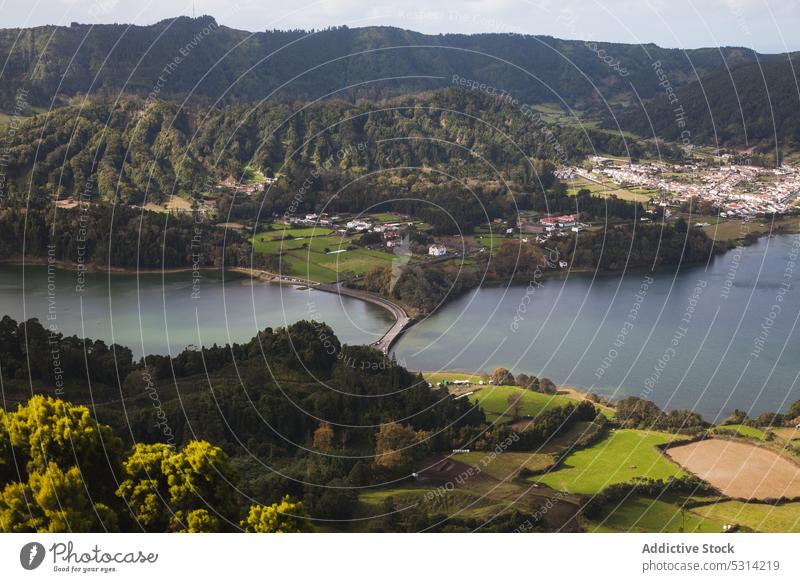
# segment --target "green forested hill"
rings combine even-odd
[[[208,180],[240,179],[247,165],[291,176],[295,189],[304,181],[302,174],[315,167],[341,173],[358,174],[379,169],[414,166],[443,167],[449,175],[509,180],[524,187],[541,187],[540,181],[546,172],[542,159],[556,163],[590,154],[597,150],[624,155],[641,153],[646,146],[627,141],[621,135],[578,126],[551,126],[493,98],[461,88],[354,105],[337,99],[308,104],[262,104],[256,107],[241,105],[213,108],[131,98],[114,103],[99,99],[41,114],[23,122],[5,143],[5,170],[10,198],[82,197],[127,203],[165,200],[169,195],[196,196],[209,189]],[[313,189],[324,186],[312,179]]]
[[[586,106],[617,98],[633,100],[632,84],[643,99],[657,94],[659,80],[649,67],[658,59],[671,70],[671,83],[678,85],[730,65],[754,61],[754,52],[741,48],[684,50],[610,43],[591,43],[517,34],[427,35],[391,27],[337,28],[310,33],[305,31],[271,31],[251,33],[220,26],[209,16],[194,19],[180,17],[144,27],[119,24],[57,26],[0,30],[0,53],[6,61],[0,74],[0,110],[12,111],[18,90],[27,90],[32,105],[48,106],[61,103],[75,95],[133,93],[145,96],[155,91],[159,97],[183,97],[189,94],[214,100],[251,101],[265,98],[278,89],[278,95],[292,99],[318,98],[352,85],[351,95],[368,98],[440,88],[452,83],[452,74],[490,84],[528,102],[560,102]],[[616,69],[597,56],[599,50],[620,63]]]
[[[639,110],[621,116],[620,123],[624,128],[644,136],[656,135],[667,140],[679,140],[682,129],[676,121],[675,107],[682,106],[686,115],[686,127],[691,133],[693,143],[740,146],[756,146],[766,152],[773,151],[777,144],[786,149],[796,149],[800,144],[800,93],[797,76],[800,65],[800,57],[783,55],[780,59],[744,64],[704,77],[701,82],[694,82],[676,91],[678,101],[670,106],[663,94],[647,104],[647,117]]]

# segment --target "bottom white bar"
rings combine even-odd
[[[702,535],[658,534],[301,534],[286,535],[228,534],[0,534],[0,573],[3,580],[94,579],[117,580],[177,580],[196,575],[199,580],[235,580],[252,578],[340,581],[476,580],[539,579],[550,576],[568,580],[590,579],[637,580],[655,579],[690,580],[718,579],[765,580],[798,579],[800,559],[797,549],[800,537],[790,534],[724,534]]]

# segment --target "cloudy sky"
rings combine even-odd
[[[345,24],[349,26],[390,25],[429,33],[452,32],[512,32],[549,35],[558,37],[636,43],[655,43],[662,46],[690,48],[727,45],[748,46],[766,53],[800,49],[800,36],[794,33],[800,29],[800,3],[795,0],[439,0],[435,2],[428,0],[295,0],[150,0],[0,0],[1,27],[16,27],[52,24],[117,22],[147,24],[178,15],[211,14],[223,25],[252,31],[276,28],[317,28]]]

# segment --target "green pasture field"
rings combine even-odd
[[[546,442],[537,448],[537,452],[543,453],[560,454],[572,448],[577,440],[588,430],[590,430],[591,421],[576,421],[568,429],[551,438]]]
[[[725,430],[735,432],[738,436],[755,439],[763,441],[766,440],[766,433],[758,428],[745,425],[719,425],[721,426],[716,426],[710,429],[710,432],[719,432],[719,430]]]
[[[723,501],[693,508],[693,512],[710,519],[730,524],[738,524],[760,532],[791,533],[800,533],[800,502],[795,502],[778,505],[737,501]]]
[[[430,513],[439,513],[449,515],[457,514],[461,518],[471,518],[480,519],[494,516],[499,512],[507,509],[507,504],[497,499],[467,490],[458,488],[450,490],[438,489],[399,487],[388,488],[362,492],[359,496],[359,502],[371,513],[381,512],[387,499],[391,498],[396,508],[416,506]]]
[[[282,227],[277,225],[271,230],[266,230],[259,233],[254,237],[257,240],[264,239],[264,241],[268,241],[282,238],[289,233],[294,237],[326,236],[331,234],[335,231],[331,228],[322,226],[313,226],[294,228],[288,226]]]
[[[672,502],[665,500],[657,500],[641,497],[632,497],[619,504],[609,504],[610,513],[602,519],[584,524],[587,532],[652,532],[675,533],[681,532],[688,533],[721,533],[725,522],[712,518],[703,516],[681,506],[680,502]]]
[[[503,416],[508,410],[508,399],[511,394],[521,393],[523,397],[520,413],[524,416],[535,416],[545,411],[564,406],[576,401],[565,396],[549,395],[513,386],[496,386],[490,385],[481,387],[482,389],[469,397],[470,401],[480,405],[486,413],[488,420],[493,421],[500,419],[511,421],[510,416]]]
[[[628,429],[613,430],[608,437],[592,446],[572,453],[562,463],[558,469],[541,476],[531,477],[531,481],[542,483],[555,489],[572,493],[593,494],[612,484],[629,482],[637,478],[667,479],[672,476],[685,475],[684,471],[674,464],[655,447],[682,438],[662,432]]]
[[[594,196],[605,197],[613,194],[618,198],[623,200],[646,203],[659,193],[655,190],[650,190],[638,188],[632,188],[628,189],[622,188],[612,183],[606,183],[602,185],[579,178],[575,178],[567,182],[568,194],[572,196],[576,195],[582,189],[588,189]]]
[[[301,277],[324,283],[336,282],[343,273],[362,274],[376,266],[390,266],[395,257],[392,253],[360,247],[347,250],[353,243],[355,237],[343,237],[326,228],[317,228],[310,227],[261,232],[252,239],[255,252],[261,254],[282,254],[282,271],[284,275]],[[292,239],[282,238],[285,233],[292,234]]]
[[[768,219],[758,220],[744,224],[739,220],[721,221],[717,224],[713,224],[703,228],[707,235],[714,240],[730,241],[739,239],[748,234],[762,234],[767,233],[773,230],[786,228],[788,232],[797,232],[798,228],[795,220],[790,217],[784,218],[776,218],[774,223]]]
[[[483,405],[488,417],[499,418],[500,414],[508,407],[507,402],[508,396],[514,391],[520,391],[524,393],[523,410],[522,414],[534,416],[543,410],[578,402],[584,399],[580,392],[554,395],[547,395],[518,387],[510,386],[479,385],[480,375],[448,371],[438,372],[427,372],[421,372],[426,381],[433,384],[446,380],[468,380],[474,385],[470,388],[478,391],[469,399],[474,402],[485,401]],[[615,410],[598,404],[594,404],[607,418],[613,418]],[[533,413],[525,412],[532,409]]]

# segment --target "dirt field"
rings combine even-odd
[[[754,445],[720,439],[708,439],[687,445],[671,448],[666,452],[672,459],[689,471],[704,479],[728,496],[746,499],[761,499],[800,496],[800,466],[772,451]]]

